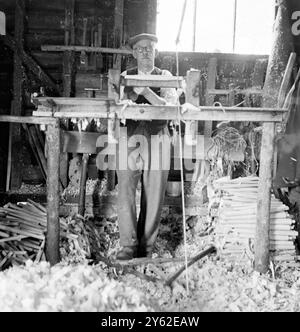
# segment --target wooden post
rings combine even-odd
[[[273,174],[274,147],[275,133],[275,124],[265,123],[263,126],[263,132],[261,154],[259,189],[257,211],[257,222],[255,244],[255,270],[261,273],[267,273],[269,266],[269,243],[270,215],[271,193]],[[275,34],[273,49],[269,61],[266,79],[264,89],[263,107],[268,108],[277,106],[280,87],[289,58],[293,43],[289,20],[288,1],[282,0],[277,15],[274,32]]]
[[[75,94],[75,52],[71,51],[65,51],[63,55],[63,97],[73,97]],[[74,18],[75,4],[75,0],[67,0],[65,10],[65,44],[66,46],[75,44],[75,33]],[[69,164],[68,153],[62,153],[60,157],[60,176],[63,187],[67,187],[68,183],[68,170]],[[64,119],[63,124],[66,130],[70,129],[69,128],[69,121]]]
[[[186,80],[187,84],[186,89],[186,102],[191,104],[197,107],[200,106],[200,93],[198,93],[199,89],[199,87],[201,75],[200,71],[196,70],[191,70],[187,72],[187,76]],[[196,144],[197,140],[198,128],[198,121],[186,121],[184,142],[184,146],[189,145],[187,146],[192,146]]]
[[[259,175],[260,177],[258,194],[257,217],[257,221],[255,245],[255,270],[261,273],[267,273],[269,266],[269,240],[270,218],[271,194],[272,182],[274,149],[275,127],[275,123],[263,123],[263,132],[260,162],[260,171]]]
[[[3,41],[4,45],[8,47],[19,56],[25,66],[46,86],[52,89],[56,94],[60,95],[60,92],[57,85],[56,84],[46,73],[30,55],[26,53],[24,49],[20,49],[19,45],[16,42],[14,38],[7,33],[7,34],[0,39]],[[59,46],[62,47],[64,46]],[[70,47],[72,46],[67,46]]]
[[[197,51],[196,50],[196,43],[197,27],[197,18],[198,0],[194,0],[194,9],[193,26],[193,52]]]
[[[111,69],[109,70],[108,93],[108,98],[117,101],[121,97],[118,95],[118,91],[120,87],[120,75],[121,73],[119,69]],[[118,135],[117,131],[119,130],[120,126],[120,120],[112,119],[108,119],[108,142],[112,144],[116,144],[117,143]],[[115,189],[116,181],[116,174],[114,170],[108,170],[107,173],[107,187],[108,191],[111,191]]]
[[[206,102],[206,106],[212,106],[214,103],[214,97],[216,96],[208,94],[208,90],[215,89],[216,85],[217,69],[217,58],[212,58],[209,60],[208,73],[207,89]],[[204,135],[207,137],[211,137],[212,133],[212,129],[213,123],[211,122],[206,122],[205,124],[204,131]]]
[[[123,35],[124,31],[123,27],[124,21],[124,0],[115,0],[115,11],[114,32],[114,48],[118,48],[122,45],[123,41]],[[121,72],[122,57],[123,56],[119,54],[114,56],[114,69],[119,69]]]
[[[48,147],[48,157],[47,161],[48,165],[47,192],[47,226],[46,249],[46,257],[52,266],[60,262],[60,254],[59,249],[60,235],[59,212],[59,201],[60,203],[59,189],[60,149],[60,125],[59,120],[56,120],[55,124],[52,125],[48,125],[46,136]]]
[[[148,33],[155,34],[156,32],[157,14],[157,0],[152,0],[150,1],[145,1],[145,4],[146,2],[148,7],[147,10],[147,15],[146,30],[143,30]]]
[[[22,163],[20,149],[20,145],[22,141],[21,134],[21,126],[18,124],[12,124],[10,127],[10,142],[11,146],[9,150],[11,154],[11,158],[9,155],[9,160],[11,160],[11,170],[10,187],[12,189],[20,189],[22,182]],[[23,74],[24,70],[22,62],[18,52],[14,51],[14,74],[13,83],[14,95],[12,107],[12,115],[17,116],[21,116],[23,104],[22,100],[23,90]],[[23,50],[24,38],[25,3],[24,0],[16,0],[15,7],[15,40],[16,44],[19,49]],[[8,164],[8,168],[10,167]],[[8,173],[10,170],[8,169]]]
[[[234,19],[233,36],[233,53],[235,53],[236,45],[236,40],[237,24],[237,14],[238,0],[234,0]]]
[[[200,88],[201,72],[197,70],[188,71],[186,80],[187,82],[186,92],[187,90],[186,97],[186,102],[191,104],[197,107],[200,106]],[[192,181],[193,183],[192,185],[194,189],[194,187],[200,175],[202,160],[198,159],[196,161]],[[198,129],[198,125],[199,125],[198,121],[191,121],[191,122],[193,122],[194,131],[190,133],[192,137],[187,138],[186,136],[185,142],[186,144],[188,139],[192,144],[189,145],[193,145],[193,141],[197,142]],[[185,136],[188,133],[186,132],[185,132]],[[189,121],[187,123],[186,121],[187,125],[190,121]]]
[[[83,154],[82,160],[81,171],[80,190],[79,201],[78,214],[84,217],[85,212],[86,192],[87,171],[88,167],[89,155],[87,154]]]

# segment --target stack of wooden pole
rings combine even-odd
[[[226,178],[215,181],[215,187],[221,195],[221,199],[216,228],[216,234],[217,240],[221,247],[223,254],[242,254],[245,250],[249,250],[253,252],[256,229],[257,217],[257,202],[259,177],[247,177],[233,180]],[[270,251],[276,260],[284,260],[291,261],[295,259],[296,253],[294,242],[299,233],[293,230],[295,222],[288,213],[289,208],[272,195],[271,200],[270,241]]]
[[[32,201],[28,201],[28,203],[15,205],[10,203],[0,209],[0,270],[4,268],[8,263],[20,265],[30,259],[36,262],[40,261],[44,258],[45,236],[47,228],[47,212],[45,207]],[[68,226],[65,221],[61,219],[61,223],[62,237],[69,237],[73,234],[67,234]]]

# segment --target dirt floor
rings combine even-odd
[[[118,312],[127,311],[184,312],[199,312],[292,311],[300,311],[300,271],[297,265],[291,267],[271,264],[269,274],[264,277],[253,271],[253,261],[244,257],[225,257],[215,254],[193,265],[188,271],[189,293],[186,288],[186,276],[184,272],[170,287],[165,285],[166,280],[181,267],[184,263],[146,264],[133,268],[117,266],[108,266],[102,262],[97,264],[74,252],[63,252],[64,260],[61,264],[51,268],[44,262],[37,264],[28,261],[26,266],[14,267],[0,273],[0,311],[79,311]],[[166,211],[162,223],[153,258],[176,258],[184,256],[182,218],[173,211]],[[209,224],[204,217],[192,217],[187,220],[187,228],[188,256],[192,257],[210,246],[214,242]],[[112,259],[119,248],[118,228],[115,220],[103,220],[97,222],[102,231],[102,245],[100,255]]]

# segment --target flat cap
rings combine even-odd
[[[157,43],[158,41],[158,39],[156,35],[152,34],[143,33],[132,37],[129,40],[129,45],[132,47],[138,42],[141,40],[150,40]]]

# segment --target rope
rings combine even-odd
[[[124,115],[127,108],[133,104],[133,102],[129,100],[124,100],[126,101],[121,101],[116,104],[119,106],[123,106],[121,110],[119,115],[121,120],[121,123],[125,123],[126,122],[125,115]]]
[[[182,119],[181,111],[181,107],[178,98],[177,104],[178,108],[177,113],[177,120],[179,124],[179,135],[180,163],[181,183],[182,199],[183,221],[183,228],[184,242],[185,268],[186,286],[187,296],[189,296],[189,277],[188,266],[189,268],[188,261],[187,245],[186,220],[186,216],[185,197],[184,180],[183,157],[182,134],[182,128],[181,117]],[[178,35],[176,41],[176,72],[178,84],[179,84],[179,57],[178,46],[180,42],[180,38],[185,14],[186,10],[187,0],[186,0],[183,7],[182,16],[179,29]]]
[[[225,115],[226,113],[226,111],[222,104],[220,102],[216,102],[212,105],[215,107],[220,107],[222,110]]]

